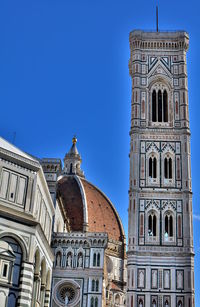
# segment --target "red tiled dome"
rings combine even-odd
[[[124,233],[122,224],[115,208],[109,199],[96,187],[83,178],[75,175],[73,176],[65,176],[61,178],[58,182],[57,189],[57,197],[61,202],[65,213],[68,219],[71,231],[84,231],[84,229],[89,232],[106,232],[109,238],[118,241],[123,241],[124,237]]]

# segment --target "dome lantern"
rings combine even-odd
[[[84,174],[80,167],[82,160],[77,149],[76,142],[77,144],[77,138],[74,136],[72,139],[72,145],[69,151],[65,156],[64,161],[64,171],[63,169],[64,174],[71,175],[77,175],[81,177],[84,177]]]

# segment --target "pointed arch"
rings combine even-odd
[[[154,211],[151,211],[148,216],[148,236],[150,237],[154,236],[154,238],[157,234],[157,217]]]

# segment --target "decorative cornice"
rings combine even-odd
[[[17,154],[7,150],[1,147],[0,150],[0,157],[2,157],[4,159],[12,162],[22,166],[30,170],[38,171],[39,170],[41,166],[40,166],[39,162],[23,157]]]
[[[171,32],[173,31],[167,32],[168,31],[162,32],[152,32],[137,30],[131,32],[129,38],[130,44],[130,48],[133,49],[152,49],[156,51],[163,50],[182,50],[187,51],[189,46],[189,36],[187,32],[183,31],[177,31]]]

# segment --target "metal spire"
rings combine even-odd
[[[156,25],[157,33],[159,31],[158,28],[158,6],[156,6]]]

